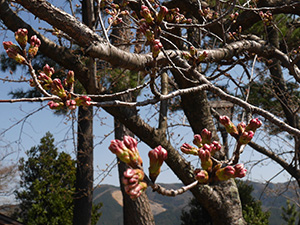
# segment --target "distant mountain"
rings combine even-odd
[[[285,223],[280,217],[281,211],[281,207],[286,205],[286,198],[295,199],[294,184],[289,184],[289,188],[287,188],[287,183],[282,183],[276,184],[270,183],[267,188],[265,184],[249,181],[248,184],[253,185],[254,189],[253,193],[253,197],[262,201],[263,209],[271,212],[271,216],[269,220],[269,225],[280,225]],[[157,225],[181,225],[180,215],[183,208],[188,208],[188,204],[193,195],[189,191],[181,195],[174,197],[168,197],[160,195],[148,188],[147,193],[151,206],[152,211]],[[122,208],[122,195],[118,187],[110,185],[101,185],[94,190],[94,202],[97,203],[102,202],[103,206],[101,209],[102,215],[97,225],[123,225]],[[175,183],[177,184],[162,184],[163,187],[170,189],[177,189],[181,187],[181,184]]]

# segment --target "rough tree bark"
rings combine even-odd
[[[155,225],[154,217],[151,210],[149,200],[146,194],[144,192],[137,200],[133,200],[125,193],[124,186],[122,182],[122,178],[125,171],[127,170],[128,166],[117,158],[118,162],[118,169],[120,185],[120,189],[122,193],[123,199],[123,225]],[[129,47],[131,47],[126,43],[130,42],[130,34],[129,30],[125,28],[124,24],[120,24],[115,26],[110,36],[111,43],[119,46],[122,50],[126,51],[130,51]],[[123,139],[123,136],[128,135],[133,136],[135,135],[131,132],[121,123],[114,117],[115,133],[115,138],[121,140]],[[120,100],[127,101],[129,102],[133,100],[132,94],[128,94],[123,96]],[[132,115],[136,114],[137,112],[135,108],[127,109],[127,112]],[[129,22],[128,15],[121,18],[125,23]],[[125,79],[130,83],[131,78]],[[116,1],[116,3],[120,3],[120,1]],[[129,88],[129,85],[126,87]]]
[[[146,194],[144,193],[137,199],[134,201],[130,199],[129,195],[125,193],[124,186],[122,182],[122,175],[128,167],[124,162],[118,160],[118,166],[120,186],[123,198],[123,225],[153,225],[155,224],[153,215],[150,206],[149,200]],[[123,124],[119,122],[115,119],[114,123],[115,125],[115,138],[121,140],[122,140],[124,135],[134,136]]]
[[[74,199],[73,221],[73,225],[90,225],[92,216],[93,196],[93,183],[94,179],[93,172],[93,151],[94,147],[93,142],[93,107],[84,107],[80,106],[78,110],[78,127],[77,134],[78,138],[77,143],[77,151],[76,184],[75,182],[76,193]],[[82,21],[92,29],[93,29],[94,15],[94,5],[93,1],[89,0],[82,0]],[[87,65],[89,80],[94,83],[94,79],[96,75],[95,59],[89,57]]]
[[[73,224],[74,225],[90,225],[91,223],[92,204],[93,196],[93,118],[93,107],[83,108],[85,107],[79,107],[78,112],[78,129],[77,133],[78,137],[77,152],[76,183],[75,185],[76,189],[76,193],[74,197]]]

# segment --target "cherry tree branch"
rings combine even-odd
[[[52,97],[41,97],[27,98],[11,99],[0,99],[0,103],[7,103],[24,102],[40,102],[54,100],[58,100],[56,99],[58,98],[50,96]]]
[[[37,16],[52,25],[65,32],[71,37],[78,42],[79,45],[86,48],[86,53],[90,56],[104,60],[112,64],[122,68],[126,68],[132,70],[138,70],[143,71],[147,68],[150,68],[156,65],[162,66],[166,65],[170,62],[162,52],[155,61],[153,59],[151,54],[137,54],[124,51],[110,44],[86,26],[70,15],[55,7],[46,1],[44,0],[21,0],[17,0],[17,2]],[[205,50],[208,54],[207,62],[218,62],[222,60],[230,59],[235,56],[238,56],[248,51],[267,58],[272,56],[280,60],[283,66],[287,68],[299,83],[300,81],[300,71],[298,67],[290,62],[287,56],[279,50],[267,45],[266,42],[250,40],[240,40],[232,43],[223,48],[209,50]],[[182,56],[183,51],[170,50],[165,52],[171,60],[175,57]],[[199,51],[200,55],[203,51]]]

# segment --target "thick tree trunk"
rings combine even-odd
[[[78,133],[77,160],[76,183],[76,193],[74,201],[73,221],[73,225],[89,225],[91,224],[93,200],[93,179],[94,181],[93,172],[93,127],[93,107],[79,107],[78,112]],[[94,17],[94,1],[90,0],[82,0],[82,21],[92,29],[93,29]],[[94,62],[96,61],[92,58],[89,58],[87,65],[88,69],[89,83],[94,87],[95,78],[94,80],[96,69]]]
[[[137,199],[134,201],[126,194],[124,190],[124,186],[122,182],[122,178],[123,174],[126,170],[128,167],[126,164],[118,160],[118,166],[120,185],[123,198],[123,224],[126,225],[153,225],[155,224],[153,215],[150,207],[149,200],[146,194],[144,193]],[[118,139],[122,140],[123,136],[125,135],[129,135],[133,136],[133,134],[122,124],[115,119],[115,138]]]
[[[146,194],[144,193],[137,199],[134,201],[125,193],[124,186],[122,182],[122,178],[124,173],[128,167],[126,164],[118,160],[118,168],[120,184],[120,188],[122,193],[123,199],[123,225],[153,225],[155,224],[153,215],[150,206],[149,200]],[[110,38],[112,44],[116,44],[122,49],[126,51],[131,51],[126,44],[126,39],[130,42],[130,31],[125,25],[125,29],[123,24],[121,24],[114,27],[118,29],[113,30]],[[121,140],[122,140],[124,135],[134,136],[134,134],[128,130],[125,126],[116,119],[114,120],[115,128],[115,138]],[[132,101],[132,95],[130,94],[122,97],[122,101]],[[128,108],[130,109],[125,109],[128,113],[132,115],[136,114],[136,109]],[[121,19],[129,24],[129,18],[125,16]],[[115,1],[115,3],[119,3],[122,1]],[[120,40],[115,37],[120,37]]]
[[[86,108],[82,107],[79,107],[78,116],[78,139],[77,154],[76,187],[76,192],[74,200],[74,206],[73,225],[90,225],[91,223],[92,204],[93,196],[93,108],[91,107]]]

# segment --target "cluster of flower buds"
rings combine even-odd
[[[140,14],[145,20],[147,24],[152,24],[154,23],[154,19],[149,8],[147,6],[143,5],[141,7]]]
[[[239,13],[237,12],[230,14],[230,18],[234,24],[235,22],[236,24],[237,17],[238,19]]]
[[[201,169],[197,169],[194,171],[195,179],[201,184],[205,184],[214,181],[222,181],[237,177],[241,178],[245,176],[247,171],[242,164],[238,164],[234,166],[224,166],[221,164],[216,164],[212,158],[216,153],[221,150],[222,146],[216,141],[212,141],[212,133],[206,129],[203,129],[200,136],[199,134],[194,135],[193,143],[198,147],[194,147],[186,143],[181,146],[181,151],[186,154],[190,154],[199,156],[201,163]],[[261,124],[258,119],[253,119],[248,125],[244,127],[244,132],[249,132],[257,129]],[[239,130],[226,118],[222,118],[226,123],[228,125],[226,129],[230,132],[237,134]]]
[[[142,166],[142,160],[139,154],[139,152],[137,148],[137,140],[129,136],[124,136],[122,141],[115,139],[117,140],[112,140],[109,149],[112,153],[116,154],[119,159],[127,164],[133,168],[137,168],[141,166]]]
[[[183,52],[182,54],[183,58],[187,60],[191,65],[195,66],[202,62],[206,59],[208,55],[206,51],[204,51],[200,53],[198,53],[197,49],[193,46],[191,46],[189,52]]]
[[[161,24],[163,20],[169,12],[168,8],[164,7],[166,6],[162,6],[161,5],[160,10],[156,17],[156,24],[159,25]]]
[[[129,15],[129,13],[126,9],[124,10],[123,10],[128,3],[129,5],[129,2],[127,1],[122,1],[122,3],[120,4],[110,3],[107,1],[101,1],[100,6],[102,8],[106,7],[105,10],[106,13],[112,17],[109,17],[108,19],[108,23],[114,26],[115,26],[123,22],[122,18],[118,16],[123,15]]]
[[[236,127],[230,119],[229,117],[225,116],[220,116],[219,120],[221,124],[225,126],[226,131],[231,135],[237,139],[238,143],[242,145],[247,144],[250,142],[253,137],[255,132],[262,124],[262,122],[257,118],[250,120],[249,124],[247,125],[243,122],[239,123],[237,127]]]
[[[243,27],[239,26],[237,32],[228,32],[229,40],[236,40],[240,39],[240,37],[242,32],[242,28]]]
[[[108,23],[114,26],[115,26],[123,22],[122,18],[118,17],[118,13],[119,14],[116,9],[111,10],[107,9],[106,8],[105,12],[112,16],[108,18]],[[119,13],[122,14],[123,16],[123,13]]]
[[[204,9],[199,10],[200,15],[206,19],[210,20],[215,19],[217,19],[219,16],[220,15],[216,12],[212,11],[209,7],[205,7]]]
[[[209,181],[209,175],[207,171],[205,170],[197,169],[194,171],[195,179],[201,184],[207,184]]]
[[[36,35],[35,35],[31,37],[30,40],[30,46],[28,50],[28,55],[32,58],[36,55],[41,44],[41,42],[39,38],[38,39]]]
[[[23,28],[19,28],[15,33],[15,40],[18,42],[19,46],[15,44],[14,45],[11,41],[3,42],[4,49],[5,49],[8,56],[16,61],[21,64],[26,64],[28,63],[27,58],[33,58],[37,53],[38,49],[41,45],[41,41],[35,35],[30,38],[30,46],[28,50],[28,56],[26,53],[26,47],[28,39],[28,33],[27,29]]]
[[[144,172],[140,169],[136,169],[128,168],[124,173],[124,175],[122,179],[122,181],[124,185],[125,192],[129,195],[132,200],[134,200],[138,198],[147,188],[147,185],[144,181],[143,183],[144,176]]]
[[[125,171],[122,181],[125,186],[125,190],[128,195],[133,199],[135,199],[140,196],[143,191],[147,188],[147,183],[143,181],[145,176],[142,167],[142,160],[139,154],[137,147],[137,140],[129,136],[124,136],[123,141],[119,140],[112,140],[109,149],[112,153],[116,154],[119,159],[127,164],[130,168]],[[154,183],[156,179],[160,172],[163,161],[167,159],[167,152],[161,145],[148,152],[148,155],[150,160],[149,171],[149,175],[152,182]]]
[[[206,129],[203,129],[200,136],[199,134],[194,135],[194,138],[193,142],[197,147],[192,146],[186,143],[184,143],[181,147],[181,151],[186,154],[198,155],[201,161],[201,165],[203,169],[210,172],[212,169],[213,165],[213,161],[211,160],[211,156],[214,156],[216,152],[220,151],[222,147],[217,141],[212,141],[212,133]]]
[[[222,168],[217,168],[215,172],[215,177],[220,181],[224,181],[233,178],[242,178],[246,175],[247,169],[245,169],[243,164],[238,164],[234,166],[226,166]]]
[[[6,41],[8,42],[3,42],[4,49],[6,50],[7,55],[11,58],[15,60],[19,63],[22,64],[26,64],[27,61],[23,55],[23,51],[20,48],[20,47],[14,44],[10,41]]]
[[[273,18],[272,13],[269,11],[265,12],[265,14],[262,10],[261,12],[260,10],[259,15],[262,19],[265,26],[270,26],[272,22]]]
[[[18,29],[15,33],[15,38],[18,43],[23,50],[26,47],[28,39],[28,33],[27,29],[23,28],[23,29],[22,28]]]
[[[159,12],[155,13],[148,8],[147,6],[143,5],[141,7],[140,14],[142,18],[140,20],[134,11],[131,15],[137,22],[139,26],[138,32],[144,34],[147,40],[146,45],[150,45],[151,50],[153,58],[157,58],[163,46],[160,41],[161,27],[160,28],[161,23],[165,20],[168,22],[177,23],[191,23],[191,19],[186,19],[184,15],[179,13],[179,9],[177,8],[170,10],[164,6],[158,6],[153,0],[153,8],[159,8]]]
[[[44,67],[42,72],[40,72],[37,78],[37,82],[47,91],[49,90],[52,94],[57,96],[62,100],[58,102],[52,101],[51,100],[48,104],[51,109],[61,109],[66,107],[72,110],[76,108],[76,106],[87,106],[91,104],[91,99],[86,96],[81,96],[73,99],[70,93],[65,90],[73,91],[74,81],[74,71],[69,71],[63,84],[59,78],[53,79],[51,77],[54,72],[54,68],[53,68],[46,64]],[[26,47],[28,39],[28,33],[27,29],[18,29],[15,33],[15,38],[19,45],[13,44],[11,41],[3,42],[4,49],[6,50],[8,56],[13,59],[20,63],[29,65],[30,59],[34,57],[37,53],[41,43],[40,39],[35,35],[31,37],[29,41],[30,45],[28,51],[28,55],[26,52]],[[34,87],[37,85],[35,80],[31,78],[30,82],[30,86]]]
[[[150,45],[150,46],[152,53],[153,58],[157,58],[163,46],[159,39],[159,38],[161,31],[160,25],[168,11],[168,9],[167,8],[162,6],[160,9],[159,13],[156,15],[153,14],[147,6],[143,5],[142,4],[140,14],[143,18],[139,20],[139,32],[143,33],[145,36],[147,40],[146,45]]]
[[[150,151],[149,151],[148,155],[150,160],[149,173],[150,179],[154,182],[159,174],[161,169],[160,169],[165,159],[166,161],[167,157],[167,152],[163,147],[159,146],[154,149]]]
[[[160,41],[159,39],[155,39],[152,43],[151,45],[151,49],[153,58],[157,58],[157,57],[161,50],[163,46]]]
[[[192,19],[188,18],[187,18],[182,14],[180,12],[179,8],[172,8],[174,9],[170,9],[166,15],[165,18],[167,22],[181,24],[188,24],[192,23]]]
[[[74,72],[70,70],[67,74],[65,79],[64,79],[62,83],[61,80],[57,78],[53,79],[51,78],[54,73],[55,72],[53,67],[51,67],[47,64],[43,67],[43,71],[39,73],[38,80],[38,81],[42,87],[46,90],[50,90],[52,94],[57,96],[60,97],[61,101],[59,102],[49,101],[48,106],[52,109],[58,110],[62,109],[66,107],[71,110],[73,110],[78,106],[88,106],[91,104],[91,100],[92,99],[87,96],[80,96],[73,99],[71,95],[69,94],[67,90],[73,91],[74,82],[75,82],[74,76]],[[36,85],[33,79],[30,79],[30,86],[35,87]]]

